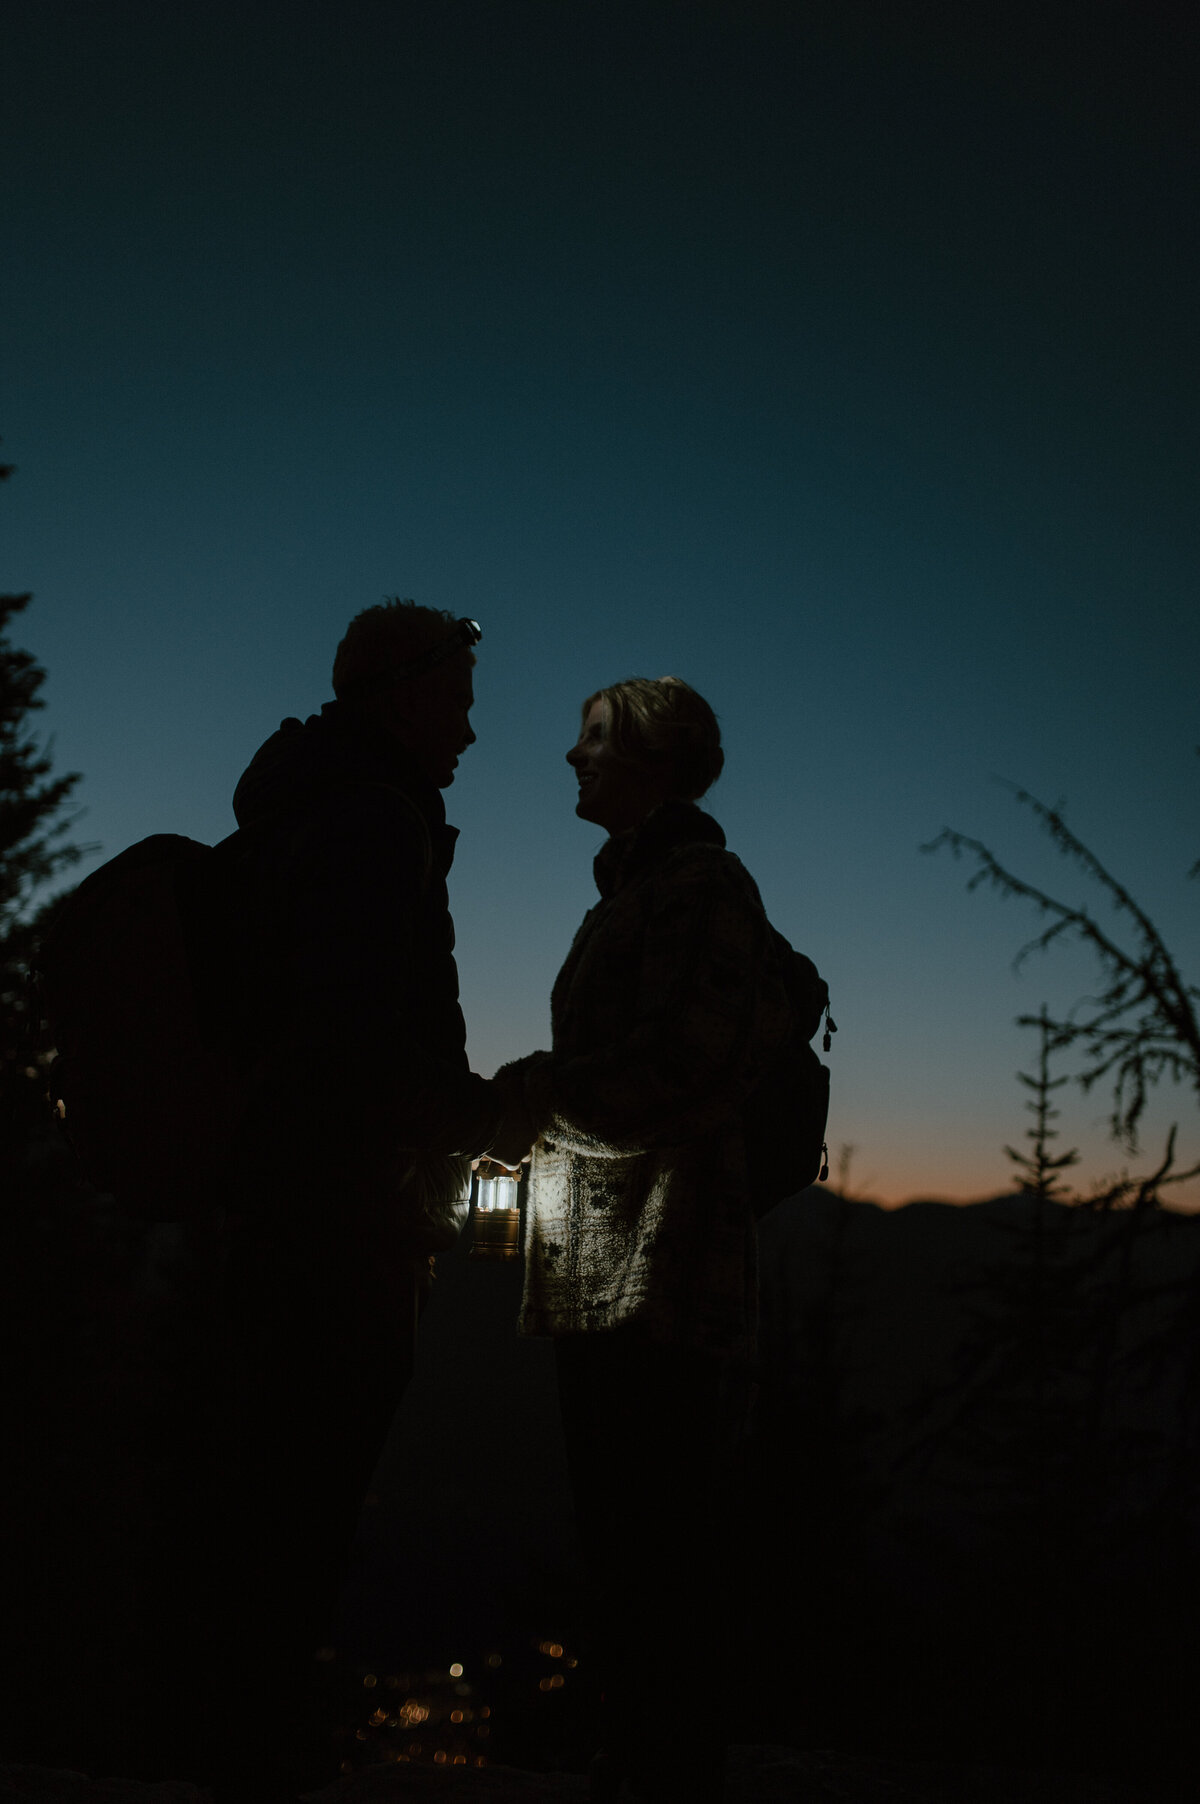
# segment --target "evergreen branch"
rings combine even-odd
[[[984,883],[1027,902],[1052,919],[1047,927],[1020,949],[1013,963],[1016,969],[1035,951],[1046,951],[1065,935],[1092,947],[1106,985],[1099,996],[1078,1003],[1067,1019],[1053,1019],[1045,1012],[1019,1017],[1020,1024],[1040,1026],[1047,1051],[1082,1046],[1085,1068],[1075,1076],[1086,1092],[1102,1078],[1114,1079],[1111,1133],[1136,1151],[1137,1127],[1146,1106],[1148,1086],[1168,1074],[1176,1081],[1188,1079],[1200,1095],[1200,989],[1187,985],[1153,921],[1128,890],[1066,825],[1061,807],[1050,807],[1017,785],[1007,784],[1018,801],[1031,809],[1060,852],[1075,861],[1109,895],[1115,910],[1131,923],[1137,946],[1132,954],[1099,924],[1084,905],[1070,906],[1009,871],[982,842],[948,828],[921,849],[929,853],[948,847],[956,858],[968,854],[979,866],[966,884],[969,892]],[[1091,1009],[1086,1019],[1075,1019],[1076,1010]]]
[[[1017,785],[1005,784],[1013,792],[1018,802],[1029,807],[1041,821],[1062,854],[1074,858],[1114,899],[1114,907],[1132,916],[1147,943],[1160,955],[1165,964],[1171,964],[1170,956],[1153,923],[1126,889],[1067,826],[1060,807],[1051,808]]]
[[[1156,1204],[1159,1190],[1166,1185],[1184,1182],[1200,1175],[1200,1162],[1182,1171],[1173,1171],[1177,1127],[1174,1123],[1169,1132],[1164,1155],[1159,1167],[1142,1179],[1131,1178],[1123,1173],[1119,1178],[1093,1192],[1087,1199],[1088,1207],[1095,1209],[1107,1209],[1123,1205],[1130,1206],[1135,1210],[1150,1208]]]

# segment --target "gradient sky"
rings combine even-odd
[[[576,820],[565,753],[587,692],[629,674],[682,674],[718,709],[729,762],[709,804],[759,882],[773,919],[828,975],[837,1022],[830,1146],[854,1145],[850,1186],[882,1198],[985,1195],[1007,1187],[1034,1043],[1013,1018],[1045,1000],[1062,1009],[1095,986],[1090,964],[1062,953],[1010,970],[1037,919],[1014,903],[964,891],[967,868],[917,850],[947,823],[984,838],[1022,872],[1080,900],[1087,886],[1046,847],[996,775],[1066,804],[1071,824],[1133,889],[1196,975],[1197,732],[1196,12],[1168,5],[597,0],[179,4],[29,0],[5,7],[2,390],[4,587],[36,592],[15,636],[44,662],[57,768],[83,771],[81,833],[112,854],[152,830],[223,837],[237,774],[279,719],[327,700],[332,653],[351,613],[397,592],[482,621],[475,746],[447,800],[463,834],[452,887],[472,1060],[481,1071],[547,1042],[549,985],[587,905],[598,830]],[[1063,1093],[1063,1141],[1088,1151],[1085,1179],[1122,1164],[1103,1139],[1104,1098]],[[1167,1090],[1156,1105],[1150,1144],[1178,1117],[1200,1153],[1195,1096]]]

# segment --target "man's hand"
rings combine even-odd
[[[538,1136],[531,1113],[517,1099],[511,1099],[500,1120],[500,1126],[494,1134],[493,1141],[484,1154],[484,1158],[493,1158],[497,1165],[505,1165],[508,1171],[518,1171],[532,1155],[532,1145]]]
[[[485,1161],[491,1160],[511,1171],[519,1170],[520,1166],[529,1160],[536,1135],[531,1116],[523,1109],[506,1111],[498,1131],[483,1157]]]
[[[500,1124],[484,1156],[513,1172],[529,1159],[539,1131],[526,1100],[522,1067],[529,1061],[517,1061],[500,1070],[491,1081],[499,1094],[503,1109]]]
[[[472,1170],[483,1180],[507,1177],[520,1178],[523,1174],[522,1167],[528,1163],[531,1155],[527,1155],[515,1165],[508,1165],[500,1160],[489,1155],[483,1155],[472,1163]]]

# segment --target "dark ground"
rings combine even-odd
[[[1119,1458],[1060,1468],[1049,1455],[1094,1405],[1105,1314],[1076,1297],[1030,1322],[1011,1279],[1023,1227],[1010,1212],[914,1210],[892,1218],[819,1192],[785,1206],[763,1225],[767,1371],[731,1493],[727,1572],[743,1607],[725,1671],[713,1675],[713,1726],[737,1745],[730,1799],[973,1801],[1152,1804],[1198,1796],[1193,1467],[1169,1449],[1190,1439],[1188,1285],[1200,1238],[1148,1227],[1115,1295],[1120,1332],[1104,1354],[1104,1407]],[[581,1642],[570,1510],[548,1348],[513,1333],[520,1272],[451,1255],[442,1261],[413,1383],[374,1479],[332,1656],[321,1663],[332,1784],[344,1798],[582,1798],[589,1676]],[[95,1727],[138,1710],[121,1647],[188,1318],[187,1277],[172,1231],[132,1228],[103,1200],[46,1180],[6,1222],[4,1316],[16,1371],[3,1442],[12,1453],[1,1657],[8,1757],[0,1797],[88,1804],[133,1792],[63,1774],[88,1769]],[[1095,1236],[1063,1256],[1096,1275]],[[1019,1353],[1031,1333],[1045,1356],[1033,1375]],[[1092,1377],[1078,1388],[1077,1347]]]
[[[733,1749],[728,1782],[729,1804],[1159,1804],[1165,1793],[1095,1775],[1082,1777],[1062,1771],[1033,1773],[995,1767],[897,1761],[830,1750],[803,1752],[788,1748],[748,1747]],[[366,1768],[311,1796],[326,1804],[474,1804],[587,1804],[587,1781],[582,1775],[530,1772],[497,1764],[478,1769],[389,1765]],[[26,1767],[0,1767],[0,1804],[206,1804],[208,1794],[174,1782],[141,1786],[119,1781],[95,1782],[81,1775]]]

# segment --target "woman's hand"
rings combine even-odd
[[[527,1154],[514,1165],[509,1165],[495,1157],[486,1154],[472,1162],[472,1169],[483,1180],[500,1177],[521,1177],[522,1173],[522,1166],[530,1161],[531,1154]]]

